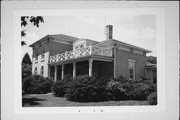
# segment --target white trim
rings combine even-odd
[[[137,61],[133,60],[129,60],[128,58],[128,68],[129,78],[130,80],[135,79],[136,74],[135,70],[136,72],[136,67],[135,62]],[[133,72],[133,74],[130,74],[130,68],[131,70],[130,64],[134,65],[132,66]],[[133,78],[130,78],[130,75],[133,75]]]
[[[130,49],[126,47],[121,46],[119,47],[118,48],[118,49],[123,50],[130,52]]]
[[[71,45],[73,44],[67,42],[55,40],[51,40],[54,42],[66,44]]]
[[[136,62],[136,60],[130,59],[128,59],[128,62]]]
[[[119,46],[118,49],[130,52],[130,48],[128,48],[124,46]],[[141,52],[141,51],[134,49],[133,48],[133,53],[135,53],[143,55],[143,53],[144,51]]]

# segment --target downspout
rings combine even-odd
[[[117,61],[117,49],[119,45],[119,43],[115,44],[114,45],[113,51],[114,63],[114,78],[117,79],[117,73],[116,75],[117,67],[117,63],[116,65]]]

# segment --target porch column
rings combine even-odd
[[[91,78],[92,74],[92,69],[93,59],[89,59],[89,75]]]
[[[77,63],[73,62],[73,77],[76,77],[76,64]]]
[[[55,69],[54,76],[54,82],[56,82],[57,78],[57,65],[55,65]]]
[[[64,64],[62,64],[61,77],[63,80],[64,78]]]

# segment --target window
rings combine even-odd
[[[132,55],[134,51],[133,48],[130,48],[130,52]]]
[[[45,52],[43,50],[41,57],[41,61],[43,61],[45,56]]]
[[[131,79],[135,79],[135,61],[133,60],[128,60],[129,62],[129,78]]]
[[[35,57],[35,62],[39,61],[38,60],[38,56]]]
[[[43,76],[44,72],[44,68],[45,67],[41,66],[41,76]]]
[[[39,62],[38,61],[38,54],[36,50],[35,59],[35,63]]]
[[[34,74],[37,74],[37,67],[35,67],[34,72]]]

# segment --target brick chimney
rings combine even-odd
[[[105,30],[106,40],[113,39],[113,26],[111,25],[107,25],[105,28]]]

